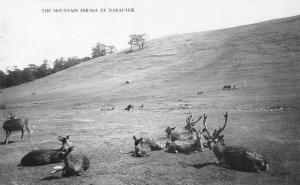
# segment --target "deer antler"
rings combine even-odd
[[[192,118],[192,115],[188,116],[186,119],[186,123],[192,127],[198,122],[201,120],[202,116],[200,116],[198,120],[194,121],[194,118]]]
[[[203,120],[203,124],[205,128],[202,130],[205,130],[209,137],[211,138],[211,134],[210,134],[206,124],[206,120],[208,116],[209,115],[205,115],[204,113],[203,118],[204,116]]]
[[[68,135],[64,137],[62,136],[58,136],[57,140],[58,138],[58,140],[69,139],[70,135]]]
[[[223,127],[218,129],[216,132],[216,136],[221,134],[222,130],[223,131],[227,124],[228,115],[227,111],[224,115],[225,119],[225,122]]]

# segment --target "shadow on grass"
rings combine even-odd
[[[218,163],[214,162],[205,162],[207,163],[194,164],[190,165],[195,168],[200,169],[207,166],[220,166]]]
[[[18,141],[8,141],[8,144],[14,143]],[[1,142],[0,141],[0,145],[5,145],[5,141]]]
[[[236,171],[245,172],[260,173],[258,172],[247,170],[235,169],[227,165],[218,163],[216,162],[206,162],[208,163],[192,164],[186,164],[184,165],[188,165],[198,169],[202,169],[204,167],[209,166],[213,166],[211,165],[215,166],[220,167],[222,168]]]
[[[136,157],[135,151],[131,151],[124,154],[130,154],[131,157]]]
[[[59,176],[48,176],[40,180],[47,180],[47,181],[63,178]]]
[[[184,167],[191,166],[197,169],[201,169],[207,166],[216,166],[228,169],[232,169],[231,168],[225,165],[220,164],[216,162],[205,162],[207,163],[194,164],[182,163],[180,164]]]

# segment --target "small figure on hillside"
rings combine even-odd
[[[130,104],[124,109],[128,111],[131,109],[133,109],[133,105],[131,104]]]

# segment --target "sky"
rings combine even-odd
[[[189,0],[81,0],[0,0],[0,70],[6,71],[7,67],[17,66],[21,70],[29,64],[33,64],[40,65],[44,59],[51,61],[61,57],[67,58],[75,56],[80,57],[91,56],[91,48],[98,42],[116,46],[119,51],[128,47],[128,36],[131,34],[147,33],[149,40],[167,35],[203,31],[231,27],[259,22],[267,20],[292,16],[300,14],[300,0]],[[108,12],[109,8],[134,8],[134,12]],[[78,9],[78,12],[54,12],[54,9]],[[81,9],[97,9],[99,12],[80,12]],[[51,9],[51,12],[45,13],[44,9]],[[101,10],[106,9],[106,12],[101,12]]]

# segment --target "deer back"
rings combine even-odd
[[[222,162],[234,169],[242,171],[250,171],[255,172],[266,171],[268,168],[268,163],[265,157],[257,152],[251,151],[246,148],[242,147],[230,146],[225,146],[222,154],[224,155],[218,160]]]
[[[3,127],[4,130],[9,131],[16,131],[24,129],[25,126],[28,126],[28,119],[24,118],[26,119],[17,118],[17,119],[8,120],[4,122]]]
[[[63,161],[60,157],[64,152],[62,150],[58,149],[41,149],[39,150],[34,150],[26,154],[21,160],[21,165],[24,166],[36,166],[48,164],[53,163],[57,163]]]

